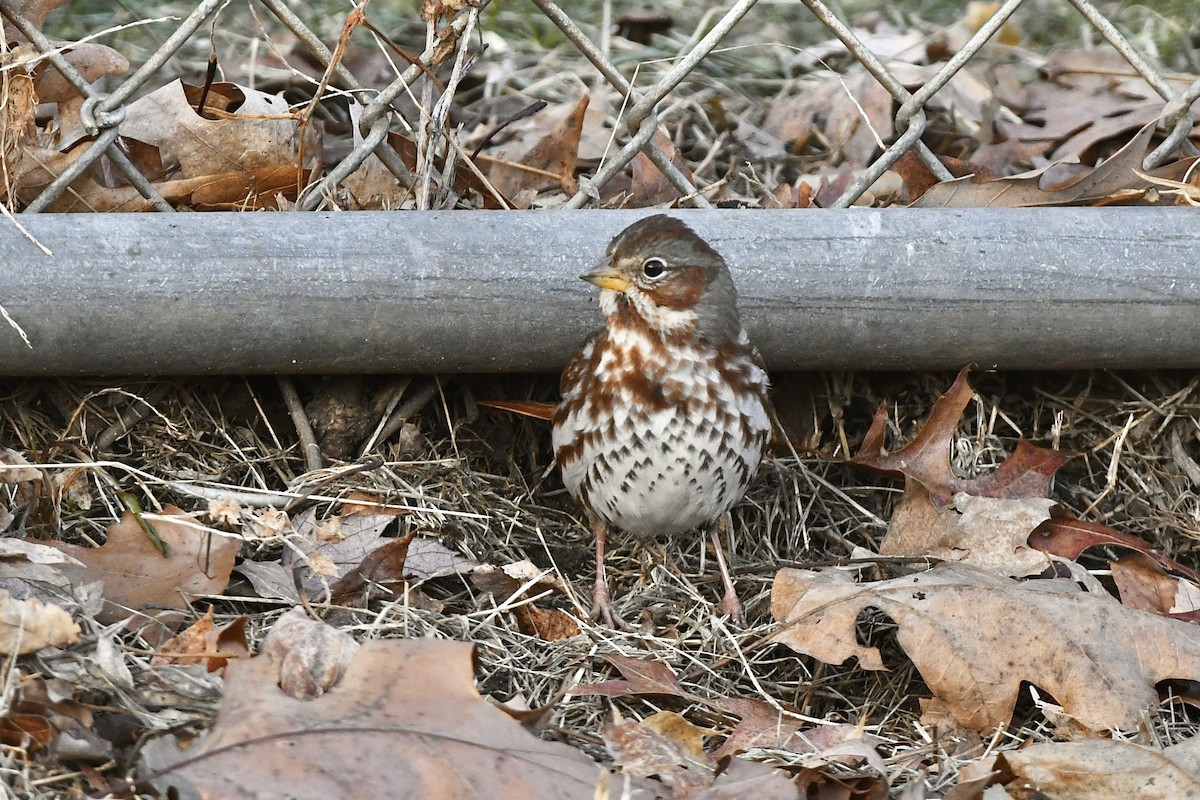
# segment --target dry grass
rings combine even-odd
[[[512,615],[462,577],[439,578],[417,586],[419,594],[362,609],[319,609],[361,639],[429,636],[475,642],[481,693],[536,706],[553,701],[563,687],[613,676],[604,654],[616,653],[665,662],[698,698],[758,697],[814,723],[858,722],[883,738],[894,790],[915,779],[936,790],[951,783],[960,763],[979,757],[978,747],[1009,747],[1051,735],[1035,704],[1023,701],[1012,729],[963,753],[918,725],[923,683],[893,640],[894,625],[877,615],[860,618],[860,637],[883,648],[892,673],[820,664],[763,641],[772,628],[767,602],[772,574],[781,566],[844,561],[855,546],[874,548],[884,531],[897,487],[837,462],[843,441],[856,445],[882,397],[891,400],[901,437],[910,437],[952,375],[823,374],[792,383],[781,403],[813,402],[821,422],[819,454],[768,460],[736,515],[736,577],[751,623],[740,631],[713,615],[721,589],[698,537],[642,545],[617,539],[608,562],[617,607],[639,630],[629,634],[590,624],[581,613],[591,593],[590,541],[577,509],[551,471],[547,427],[475,407],[475,396],[549,396],[547,378],[448,378],[401,434],[377,448],[386,465],[323,485],[319,494],[334,498],[356,490],[417,509],[401,520],[401,530],[435,531],[453,551],[498,566],[526,558],[562,577],[573,593],[551,601],[580,619],[584,634],[564,641],[546,641],[521,633]],[[90,510],[44,498],[25,504],[13,493],[4,500],[18,515],[10,535],[98,542],[123,504],[101,469],[149,508],[172,501],[186,510],[205,510],[198,486],[292,498],[316,476],[304,474],[296,435],[274,380],[221,380],[122,383],[35,381],[8,384],[0,401],[0,442],[44,463],[93,462],[80,473],[92,500]],[[977,374],[977,394],[955,444],[955,462],[966,472],[986,471],[1010,451],[1018,434],[1080,454],[1061,471],[1053,496],[1077,513],[1141,535],[1175,558],[1196,565],[1198,495],[1188,472],[1199,455],[1200,402],[1194,373],[1091,373]],[[150,644],[125,631],[118,635],[121,662],[132,672],[133,686],[121,687],[94,666],[96,639],[28,665],[46,674],[71,678],[76,693],[111,719],[133,719],[143,730],[204,730],[219,699],[218,683],[151,694]],[[614,715],[639,718],[667,707],[696,723],[727,734],[735,721],[706,705],[665,698],[566,697],[554,707],[552,731],[598,758],[606,757],[597,732]],[[64,759],[24,760],[18,748],[0,748],[6,781],[19,796],[51,797],[85,785]],[[220,620],[247,613],[256,641],[285,607],[237,595],[237,586],[215,602]],[[1157,738],[1170,743],[1195,730],[1195,717],[1171,701],[1154,726]],[[282,538],[245,545],[246,560],[277,559]],[[112,436],[121,415],[140,407],[150,412]],[[786,765],[796,757],[785,752],[755,751],[752,757]],[[902,567],[881,565],[866,573],[886,578]],[[337,510],[338,502],[309,500],[323,514]],[[318,385],[302,379],[298,392],[307,401]],[[109,453],[94,448],[104,438],[112,439]],[[122,775],[125,765],[111,764],[106,771]]]

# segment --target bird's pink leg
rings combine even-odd
[[[605,566],[605,545],[607,530],[607,525],[601,520],[595,518],[592,522],[592,529],[596,542],[596,575],[593,594],[593,607],[590,614],[591,619],[601,619],[610,627],[615,628],[628,629],[629,625],[616,615],[612,606],[608,588]]]
[[[721,612],[729,617],[734,623],[744,626],[746,622],[743,606],[737,594],[727,567],[721,533],[725,534],[727,539],[731,528],[731,514],[727,512],[721,516],[718,525],[710,527],[710,536],[724,587],[724,593],[720,606]]]

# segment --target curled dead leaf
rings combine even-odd
[[[309,700],[323,695],[339,682],[359,649],[359,644],[347,633],[322,622],[310,619],[301,608],[293,608],[281,616],[269,632],[263,645],[262,654],[275,665],[278,686],[287,696],[303,700]]]

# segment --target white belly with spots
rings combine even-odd
[[[553,439],[556,452],[571,440],[587,442],[575,457],[561,459],[563,479],[568,490],[604,521],[630,533],[646,536],[676,533],[715,521],[741,498],[758,466],[770,427],[763,399],[767,381],[765,373],[747,359],[748,385],[740,388],[740,398],[710,365],[714,354],[691,351],[675,359],[657,374],[662,385],[682,388],[671,404],[653,410],[639,405],[620,387],[623,376],[603,370],[584,379],[574,391],[607,397],[604,403],[584,402],[555,427]]]
[[[758,465],[761,445],[739,446],[740,430],[725,430],[706,418],[689,418],[680,408],[651,414],[638,437],[617,433],[618,446],[604,452],[589,453],[581,460],[589,466],[590,503],[598,515],[625,531],[646,536],[677,533],[714,521],[740,499]]]

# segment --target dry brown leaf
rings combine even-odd
[[[185,764],[167,774],[164,783],[190,784],[207,800],[275,796],[285,784],[292,800],[324,800],[335,797],[520,797],[530,800],[594,797],[599,769],[589,758],[567,745],[539,740],[500,710],[482,700],[474,686],[471,644],[417,638],[416,640],[365,642],[339,683],[322,696],[308,702],[285,695],[276,684],[277,666],[269,655],[229,664],[225,692],[214,728]]]
[[[205,616],[160,646],[150,662],[152,666],[171,664],[203,664],[208,672],[215,672],[224,668],[231,658],[244,658],[250,655],[245,630],[249,617],[243,615],[219,627],[214,624],[214,609],[210,606]]]
[[[634,778],[638,796],[713,800],[752,797],[767,800],[799,800],[803,796],[794,782],[782,772],[764,764],[733,758],[719,771],[717,761],[706,754],[700,746],[705,732],[672,712],[660,712],[640,722],[628,720],[606,725],[600,734],[624,776]]]
[[[572,688],[568,693],[575,696],[598,695],[613,697],[644,694],[656,694],[683,697],[688,695],[668,666],[656,661],[646,661],[616,654],[608,654],[604,658],[618,668],[622,675],[623,679],[587,684],[580,684]]]
[[[893,170],[900,178],[907,193],[908,202],[912,202],[919,198],[931,187],[937,184],[937,179],[929,169],[913,151],[907,151],[893,166]],[[972,162],[967,162],[941,155],[938,160],[956,177],[974,175],[979,179],[990,179],[997,176],[991,171],[985,166]]]
[[[0,102],[0,164],[3,168],[4,184],[0,186],[0,202],[9,203],[19,192],[21,175],[28,169],[22,162],[37,140],[36,112],[39,101],[33,77],[17,61],[23,56],[15,52],[0,54]],[[4,480],[4,474],[0,472],[0,480]]]
[[[866,733],[858,726],[846,724],[822,725],[801,730],[802,723],[793,718],[786,717],[768,703],[754,698],[740,697],[720,698],[715,705],[724,712],[738,716],[740,720],[723,744],[712,756],[717,759],[753,748],[788,750],[799,755],[815,756],[822,762],[856,766],[865,760],[880,769],[885,765],[875,748],[885,742],[882,738]],[[814,758],[801,762],[808,766],[814,766]]]
[[[702,750],[698,753],[691,752],[679,742],[665,735],[652,725],[633,720],[624,720],[606,725],[601,731],[601,736],[617,767],[625,774],[638,778],[656,778],[669,788],[673,796],[688,797],[711,785],[714,779],[712,768]],[[685,720],[679,717],[679,722],[690,726]]]
[[[1185,576],[1194,583],[1200,584],[1200,575],[1197,571],[1162,554],[1147,541],[1096,522],[1074,519],[1055,508],[1051,519],[1041,524],[1028,541],[1032,547],[1068,560],[1076,560],[1088,548],[1100,546],[1128,549],[1148,556],[1165,569]]]
[[[64,681],[44,678],[40,675],[24,675],[18,670],[10,676],[6,690],[5,713],[0,716],[0,743],[17,749],[28,755],[54,746],[58,738],[64,734],[71,739],[73,751],[80,754],[89,750],[102,760],[111,756],[111,747],[93,731],[95,720],[91,706],[71,699],[73,687]]]
[[[832,75],[813,86],[807,86],[799,93],[776,102],[763,122],[763,131],[783,141],[793,153],[804,154],[812,139],[820,137],[821,148],[829,151],[827,161],[830,166],[841,164],[857,167],[866,167],[879,147],[879,140],[889,141],[894,133],[894,100],[885,88],[862,67],[851,70],[847,75]]]
[[[997,774],[987,783],[1009,787],[1024,798],[1031,788],[1038,796],[1064,800],[1172,800],[1200,796],[1200,778],[1194,762],[1195,739],[1160,750],[1125,741],[1097,740],[1043,743],[1000,754],[996,759]]]
[[[177,80],[131,103],[120,131],[128,145],[153,154],[153,163],[137,163],[169,202],[205,210],[277,208],[277,196],[294,201],[316,164],[320,151],[319,129],[313,125],[303,125],[291,115],[284,99],[227,83],[214,84],[206,97],[202,115],[196,112],[203,88],[185,85]],[[141,211],[151,207],[133,187],[118,185],[116,177],[104,180],[86,174],[72,186],[79,198],[64,196],[52,210],[73,210],[79,207],[100,210]],[[26,183],[41,184],[67,166],[69,153],[65,152]]]
[[[527,400],[476,400],[478,406],[493,408],[540,420],[549,421],[553,419],[554,412],[557,407],[557,403]]]
[[[64,647],[79,640],[81,631],[69,612],[54,604],[44,603],[36,597],[21,599],[14,598],[5,589],[0,589],[0,653],[22,655],[32,653],[47,647]]]
[[[805,768],[800,770],[794,780],[806,800],[886,800],[889,796],[889,788],[886,778],[869,776],[848,776],[841,774],[831,774],[828,770],[822,769]],[[924,790],[918,788],[919,793],[913,796],[919,800],[925,800]],[[898,800],[909,800],[908,795],[897,795]],[[920,787],[920,783],[914,782],[909,787]]]
[[[303,587],[311,598],[325,592],[327,578],[332,585],[357,569],[380,570],[377,577],[391,583],[399,579],[398,569],[418,580],[471,572],[478,565],[450,550],[424,531],[416,531],[402,552],[393,545],[398,539],[383,534],[398,523],[395,515],[385,511],[365,510],[359,505],[351,505],[344,514],[317,521],[315,508],[309,508],[292,522],[296,537],[293,541],[306,556],[295,556],[296,549],[285,550],[280,569],[273,569],[278,578],[285,578],[282,569],[289,570],[298,564]],[[390,556],[388,563],[364,562],[372,552],[387,545],[391,550],[376,557]],[[259,579],[278,584],[260,571]],[[354,592],[347,583],[343,588],[350,593]]]
[[[262,654],[270,658],[277,668],[276,681],[281,690],[290,697],[307,700],[318,697],[328,691],[340,681],[360,647],[350,634],[319,621],[309,618],[301,608],[293,608],[281,616],[272,627],[263,645]]]
[[[653,163],[645,152],[639,152],[632,163],[632,182],[629,196],[625,202],[623,207],[650,207],[674,203],[679,197],[679,191]],[[690,180],[692,179],[690,168],[679,149],[661,126],[655,133],[652,141],[669,157],[674,166]]]
[[[1098,166],[1061,180],[1055,178],[1051,166],[1013,176],[980,182],[970,177],[946,181],[933,186],[910,207],[929,208],[976,207],[1020,207],[1080,205],[1136,199],[1153,185],[1138,174],[1157,123],[1156,119],[1145,125],[1131,141]]]
[[[500,193],[510,198],[525,190],[533,190],[533,195],[550,188],[559,188],[568,196],[578,190],[574,175],[585,116],[590,98],[585,92],[574,105],[547,109],[522,122],[516,131],[517,135],[487,154],[477,157],[478,162],[487,167],[486,171],[490,181]]]
[[[898,640],[936,697],[945,702],[956,719],[971,730],[984,731],[1008,724],[1023,679],[1052,696],[1068,714],[1093,730],[1134,728],[1157,699],[1155,684],[1163,679],[1200,679],[1200,630],[1197,626],[1124,607],[1107,595],[1084,593],[1074,582],[1057,580],[1013,581],[963,564],[945,564],[923,573],[872,583],[856,584],[840,571],[780,570],[775,579],[772,600],[774,617],[785,625],[774,639],[800,652],[836,665],[856,656],[864,669],[884,670],[878,649],[858,644],[854,625],[863,608],[878,608],[898,624]]]
[[[178,165],[177,180],[287,166],[298,176],[300,168],[313,168],[320,150],[318,136],[313,125],[303,127],[291,114],[286,101],[280,97],[226,83],[214,83],[205,101],[203,117],[195,110],[204,89],[176,80],[133,102],[121,127],[122,135],[159,147],[165,166]]]
[[[753,748],[784,748],[791,739],[792,735],[802,727],[801,722],[784,716],[772,706],[761,700],[745,697],[728,697],[719,699],[718,706],[722,711],[739,717],[738,723],[722,745],[713,755],[717,759]]]
[[[581,632],[578,624],[571,616],[556,608],[545,608],[532,604],[523,604],[514,608],[514,615],[522,633],[549,641],[561,641],[577,635]]]
[[[392,600],[403,595],[405,580],[405,565],[409,547],[417,531],[411,531],[401,538],[388,540],[383,545],[370,551],[356,567],[340,577],[330,589],[330,601],[332,605],[360,608],[367,608],[373,599]]]
[[[358,168],[341,182],[341,186],[349,193],[353,201],[355,209],[398,209],[411,193],[405,187],[401,186],[397,179],[373,151]],[[349,102],[349,113],[352,136],[351,143],[355,148],[361,146],[365,139],[360,129],[361,116],[366,107],[352,98]],[[410,169],[416,165],[414,156]]]
[[[490,593],[500,602],[509,605],[530,597],[551,593],[557,595],[565,594],[565,588],[561,579],[538,568],[530,561],[524,560],[499,567],[485,564],[472,571],[470,577],[472,583],[482,591]],[[521,632],[550,641],[564,640],[580,633],[579,625],[571,616],[556,608],[547,608],[531,603],[520,603],[512,609]]]
[[[1063,452],[1036,447],[1023,439],[1019,440],[1013,452],[994,472],[966,480],[955,475],[950,460],[950,447],[963,411],[974,394],[966,377],[969,371],[965,369],[960,372],[951,388],[939,398],[922,428],[915,438],[894,454],[885,448],[887,421],[887,405],[881,406],[852,463],[894,475],[913,479],[925,486],[936,505],[948,506],[957,494],[964,493],[978,497],[1015,498],[1048,496],[1051,477],[1069,459]]]
[[[187,524],[159,518],[153,521],[155,531],[168,550],[165,558],[157,549],[132,513],[126,511],[121,520],[108,528],[106,543],[97,549],[56,542],[47,543],[85,564],[84,568],[73,568],[84,581],[103,580],[106,605],[100,617],[110,621],[123,618],[136,611],[157,608],[187,608],[193,597],[222,593],[227,585],[241,542],[230,537],[213,535]],[[187,516],[181,509],[169,505],[164,508],[164,516]],[[70,573],[72,568],[64,566],[63,571]]]
[[[359,566],[370,552],[394,540],[383,537],[383,533],[397,522],[394,515],[379,513],[364,513],[344,514],[317,521],[315,507],[311,507],[292,520],[295,547],[284,551],[282,566],[288,569],[298,564],[302,583],[310,597],[324,591],[326,584],[313,568],[327,562],[330,567],[328,577],[339,579]],[[296,552],[303,552],[305,556],[297,556]]]
[[[992,570],[1015,577],[1039,574],[1052,565],[1052,560],[1044,553],[1029,546],[1028,539],[1038,525],[1049,518],[1054,501],[1046,498],[1000,498],[978,497],[961,492],[955,495],[951,508],[938,508],[927,491],[919,482],[908,480],[904,493],[889,522],[887,533],[880,545],[880,554],[890,556],[926,556]]]
[[[1003,135],[1018,141],[1045,141],[1055,148],[1050,157],[1054,161],[1074,158],[1091,163],[1106,155],[1130,134],[1163,114],[1164,102],[1154,89],[1115,50],[1108,48],[1092,48],[1085,50],[1058,50],[1050,54],[1043,68],[1049,79],[1029,83],[1026,87],[1027,107],[1021,122],[1002,118],[997,120],[997,128]]]
[[[0,452],[0,484],[15,484],[42,480],[44,476],[43,472],[30,464],[23,455],[11,449],[3,448]]]
[[[1129,607],[1179,619],[1200,621],[1200,589],[1194,583],[1168,575],[1154,559],[1141,553],[1129,553],[1110,563],[1111,573],[1122,603]]]
[[[482,206],[487,209],[499,209],[513,206],[511,201],[498,192],[494,191],[495,187],[489,188],[461,158],[454,165],[452,189],[458,196],[469,196],[472,192],[481,198]],[[399,132],[390,132],[388,136],[388,141],[410,170],[417,170],[417,148],[414,142]],[[438,155],[434,161],[434,166],[444,175],[446,171],[446,159]],[[483,157],[476,157],[478,161],[483,162]]]
[[[642,720],[640,724],[654,731],[675,744],[690,758],[705,758],[704,743],[705,738],[716,733],[714,730],[701,728],[693,724],[675,712],[667,711],[660,711]]]

